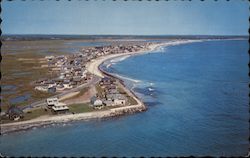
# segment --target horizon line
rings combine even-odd
[[[158,34],[153,35],[155,34],[147,35],[143,35],[127,34],[1,34],[1,36],[16,35],[58,35],[79,36],[249,36],[249,34],[245,35],[220,35],[204,34],[196,34],[198,35],[192,34],[178,34],[180,35],[176,34],[160,34],[156,35]]]

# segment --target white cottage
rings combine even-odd
[[[46,101],[48,106],[51,107],[57,104],[58,104],[59,100],[58,102],[58,98],[48,98]]]
[[[114,106],[117,105],[125,105],[126,103],[126,97],[124,95],[120,94],[109,94],[107,95],[106,96],[107,100],[112,101]]]
[[[65,105],[67,104],[59,102],[55,104],[52,108],[53,112],[56,114],[66,113],[70,111],[69,110],[68,106]]]
[[[94,107],[102,106],[103,104],[102,100],[99,99],[95,96],[94,95],[91,99],[91,103],[93,106]]]

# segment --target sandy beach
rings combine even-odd
[[[158,47],[164,45],[162,44],[154,44],[150,46],[149,45],[149,49],[145,49],[137,52],[123,53],[117,54],[113,54],[105,56],[102,56],[98,58],[91,61],[92,62],[87,63],[86,67],[89,72],[93,74],[102,78],[104,77],[103,73],[100,71],[98,67],[105,61],[110,59],[124,56],[129,56],[133,55],[140,54],[152,51],[156,49]]]
[[[103,77],[104,77],[103,73],[100,71],[98,67],[105,61],[110,59],[125,56],[137,55],[140,54],[149,53],[153,51],[158,49],[158,48],[166,46],[170,46],[182,44],[196,42],[200,42],[203,40],[180,40],[176,41],[171,41],[162,43],[158,43],[150,45],[148,49],[145,49],[140,51],[127,53],[113,54],[105,56],[102,56],[98,58],[91,61],[92,62],[87,63],[86,68],[89,72],[93,74],[102,78]]]
[[[82,120],[97,119],[116,116],[125,114],[138,112],[146,110],[146,106],[144,104],[141,100],[137,98],[134,93],[126,88],[127,87],[122,86],[122,87],[127,94],[131,96],[136,100],[138,104],[134,105],[127,106],[114,108],[109,110],[106,110],[91,112],[75,114],[60,115],[52,116],[43,116],[30,120],[11,123],[1,124],[1,133],[7,133],[15,131],[30,129],[31,128],[49,124],[67,122],[77,120]],[[89,72],[95,75],[100,77],[104,77],[104,74],[100,71],[99,66],[105,61],[114,58],[125,56],[138,55],[138,54],[149,53],[153,51],[162,46],[168,46],[181,44],[193,42],[200,42],[197,40],[182,40],[180,41],[172,41],[164,43],[151,44],[148,48],[137,52],[126,53],[118,54],[114,54],[100,57],[88,63],[87,63],[86,67]]]

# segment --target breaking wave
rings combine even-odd
[[[130,55],[126,55],[124,56],[118,57],[110,60],[110,61],[112,64],[115,63],[122,61],[128,58],[129,56],[130,58]]]
[[[134,82],[135,83],[140,83],[143,81],[135,79],[134,79],[120,75],[116,74],[112,74],[121,79],[122,79]]]

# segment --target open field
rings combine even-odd
[[[28,52],[22,53],[24,52],[17,54],[3,54],[2,58],[3,58],[1,65],[2,75],[1,86],[2,84],[2,109],[5,109],[6,106],[12,104],[20,105],[24,105],[43,98],[46,97],[51,96],[51,94],[38,92],[34,90],[34,88],[31,83],[36,80],[46,77],[51,77],[54,75],[49,74],[47,69],[45,68],[34,69],[33,67],[39,67],[42,65],[37,61],[42,58],[42,56],[34,53]],[[26,60],[17,60],[20,58],[28,58],[33,60],[27,62]],[[25,96],[27,96],[24,100],[20,98]],[[13,88],[4,88],[7,87],[10,86]],[[21,101],[19,101],[17,97],[19,97]]]
[[[39,108],[35,109],[26,113],[24,113],[24,117],[23,118],[16,121],[14,122],[23,121],[24,121],[36,118],[42,116],[48,115],[52,115],[51,111],[50,110],[46,110],[43,108]],[[1,121],[2,125],[4,123],[9,123],[14,121],[10,120],[7,118],[3,116],[1,116]]]
[[[102,87],[98,84],[95,85],[95,86],[97,93],[98,96],[102,96],[105,92],[103,88],[100,88]]]
[[[2,59],[1,66],[2,80],[1,78],[2,92],[1,94],[2,100],[1,108],[4,112],[8,106],[13,105],[13,104],[19,106],[26,105],[33,102],[46,98],[54,94],[51,94],[35,91],[32,82],[39,79],[44,78],[53,78],[56,74],[49,74],[47,67],[40,67],[48,62],[44,58],[45,55],[60,54],[66,53],[62,51],[62,48],[67,48],[63,45],[63,41],[49,41],[43,40],[45,41],[3,41],[2,50]]]
[[[83,104],[73,104],[68,106],[70,111],[71,112],[76,113],[91,112],[96,110],[89,106],[91,104],[89,103],[85,103]]]

